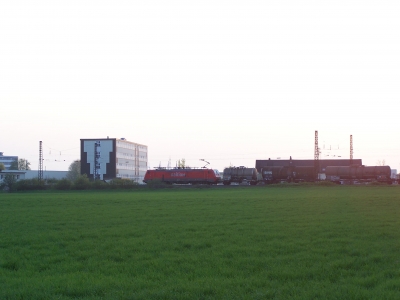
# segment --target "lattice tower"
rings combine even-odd
[[[39,144],[39,160],[38,177],[39,181],[43,180],[43,156],[42,141],[40,141]]]

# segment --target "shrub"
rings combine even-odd
[[[70,180],[66,179],[62,179],[60,180],[55,184],[55,188],[58,190],[70,190],[72,186],[72,182]]]
[[[112,180],[111,179],[110,184],[111,188],[116,189],[130,189],[138,187],[138,184],[135,182],[131,180],[127,179],[116,178]]]
[[[277,187],[281,188],[296,187],[300,185],[297,183],[293,183],[283,182],[281,183],[266,184],[263,186],[267,188],[272,187]]]
[[[12,192],[17,190],[16,186],[17,180],[14,175],[10,174],[6,174],[3,179],[2,183],[0,184],[0,188],[7,191]]]
[[[80,175],[74,182],[73,188],[77,190],[82,190],[89,189],[91,185],[91,184],[86,174],[82,174],[84,175]]]
[[[25,179],[17,181],[16,185],[16,189],[19,191],[27,191],[38,190],[42,190],[46,189],[46,186],[44,181],[37,178],[32,178],[34,179]]]
[[[110,188],[110,185],[107,183],[103,181],[99,180],[95,180],[92,184],[93,188],[95,189],[99,189],[99,190],[103,189],[107,189]]]
[[[368,185],[379,186],[386,186],[391,184],[392,183],[385,182],[371,181],[373,182],[369,182]]]
[[[151,189],[161,189],[166,188],[171,185],[169,185],[161,180],[159,179],[156,179],[152,180],[147,183],[147,187]]]
[[[47,180],[46,178],[46,183],[52,185],[52,184],[56,184],[59,180],[55,178],[48,178]]]
[[[199,189],[204,189],[211,188],[214,186],[207,184],[196,184],[195,183],[194,188]]]
[[[322,186],[326,187],[333,186],[337,186],[337,184],[338,183],[334,182],[328,180],[324,180],[326,181],[320,181],[315,183],[316,186]]]

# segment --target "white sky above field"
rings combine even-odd
[[[216,0],[190,1],[47,1],[1,1],[0,6],[0,152],[29,159],[32,169],[38,169],[39,141],[43,141],[46,170],[66,170],[72,161],[80,157],[80,138],[123,138],[149,146],[149,164],[151,168],[184,158],[190,166],[198,167],[204,164],[198,159],[205,159],[220,170],[229,165],[253,167],[256,159],[281,158],[314,159],[314,131],[318,129],[321,158],[349,158],[349,135],[353,134],[354,158],[362,158],[365,165],[375,165],[381,159],[395,169],[400,169],[400,144],[398,122],[400,91],[400,1],[220,1]]]

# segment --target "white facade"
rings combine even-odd
[[[130,179],[134,181],[139,183],[143,183],[144,176],[147,170],[148,160],[148,147],[144,145],[128,141],[122,138],[116,140],[116,173],[117,178]]]

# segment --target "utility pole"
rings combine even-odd
[[[354,136],[350,135],[350,167],[353,163],[353,137]]]
[[[135,154],[135,178],[136,182],[139,182],[139,176],[140,172],[139,171],[140,167],[140,163],[139,159],[140,157],[139,148],[140,146],[136,144],[134,147]]]
[[[40,141],[39,144],[39,162],[38,175],[38,179],[39,181],[43,180],[43,154],[42,145],[42,141]]]
[[[319,177],[319,175],[318,177],[319,171],[319,156],[318,139],[318,132],[316,129],[315,134],[314,152],[314,164],[315,176],[318,181]]]
[[[352,167],[353,163],[353,138],[351,134],[350,136],[350,184],[353,184],[353,171],[352,173],[353,169]],[[355,168],[354,171],[354,176],[356,175],[355,172]]]

